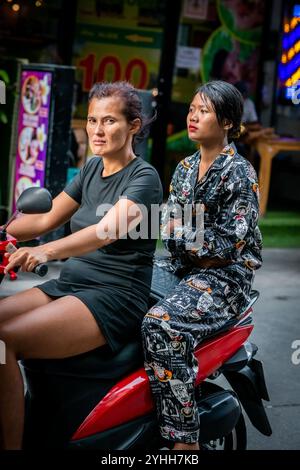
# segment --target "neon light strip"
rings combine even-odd
[[[284,51],[290,48],[296,41],[300,39],[300,24],[293,32],[288,34],[284,34],[283,40],[282,42]]]
[[[284,23],[284,36],[282,41],[283,51],[281,58],[281,62],[279,65],[279,77],[281,81],[286,82],[283,84],[287,87],[291,87],[294,83],[300,79],[300,53],[299,55],[300,47],[300,18],[295,17],[290,20],[290,23]]]

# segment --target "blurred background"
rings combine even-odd
[[[245,116],[246,132],[237,143],[240,152],[251,161],[259,174],[261,195],[261,227],[264,237],[265,247],[300,247],[299,177],[300,173],[300,128],[299,124],[300,74],[300,5],[296,0],[241,1],[237,0],[79,0],[70,2],[65,0],[0,0],[0,81],[6,85],[5,104],[0,104],[1,165],[0,170],[0,223],[4,222],[13,209],[17,196],[28,186],[46,186],[54,196],[63,188],[90,156],[85,129],[88,91],[95,81],[127,79],[140,90],[147,115],[152,115],[156,107],[158,116],[148,139],[141,144],[137,152],[156,167],[167,191],[171,175],[178,161],[195,150],[194,144],[187,139],[185,120],[189,102],[197,86],[210,79],[222,79],[237,85],[245,98]]]
[[[16,199],[29,186],[45,186],[55,197],[80,169],[91,155],[85,130],[88,92],[95,81],[129,80],[138,89],[143,102],[145,114],[151,116],[157,111],[157,118],[147,139],[139,144],[136,153],[156,167],[162,180],[166,197],[171,176],[178,162],[197,149],[187,138],[186,116],[190,100],[199,85],[211,79],[222,79],[235,85],[244,96],[244,132],[236,142],[239,152],[253,163],[259,177],[261,209],[259,223],[264,239],[263,268],[258,271],[254,287],[262,294],[255,308],[255,329],[251,338],[259,346],[259,358],[264,360],[271,402],[266,405],[274,434],[271,438],[264,438],[249,426],[249,449],[300,449],[299,395],[300,345],[299,313],[300,293],[300,125],[300,0],[61,0],[0,0],[0,226],[8,219],[15,207]],[[30,273],[20,273],[18,283],[5,278],[1,286],[0,298],[35,285],[39,281]],[[59,238],[70,232],[66,225],[43,237],[42,241]],[[63,262],[53,262],[49,268],[48,278],[57,277]],[[163,248],[158,239],[158,251]]]

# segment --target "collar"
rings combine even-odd
[[[228,163],[232,161],[233,157],[237,154],[237,150],[235,144],[232,142],[226,146],[216,158],[207,172],[204,178],[203,182],[206,181],[207,176],[211,171],[218,170],[222,170]],[[193,187],[196,185],[198,174],[199,164],[201,159],[201,155],[200,150],[193,155],[194,159],[193,163],[189,171],[191,172],[191,183]]]
[[[224,168],[232,159],[237,153],[236,145],[232,142],[225,147],[216,158],[215,160],[212,164],[210,168],[211,169],[219,169],[217,170]]]

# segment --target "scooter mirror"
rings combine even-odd
[[[24,190],[18,199],[16,205],[18,211],[27,214],[34,214],[45,213],[50,211],[52,207],[52,199],[51,195],[47,189],[35,187],[31,187]]]

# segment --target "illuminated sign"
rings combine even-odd
[[[300,79],[300,5],[295,5],[293,13],[295,14],[289,21],[285,20],[283,29],[282,48],[282,53],[279,68],[279,77],[281,86],[284,90],[284,95],[286,99],[291,99],[295,90],[295,85]]]
[[[300,17],[300,4],[296,4],[298,5],[294,5],[293,14],[294,17]]]

